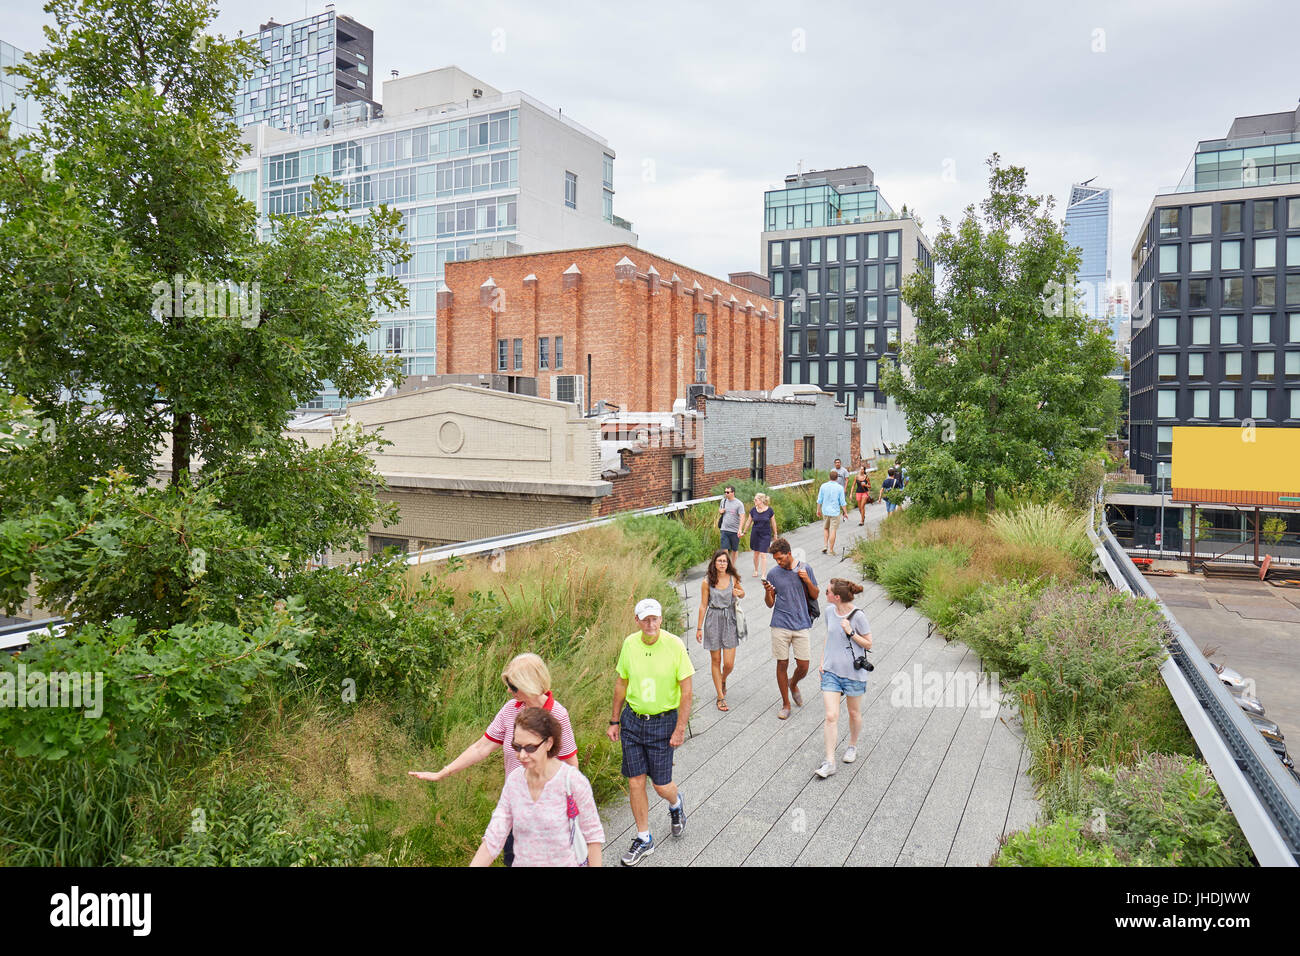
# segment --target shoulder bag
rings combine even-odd
[[[588,848],[586,839],[578,825],[579,809],[573,796],[572,779],[572,773],[576,772],[572,766],[565,764],[563,772],[565,776],[566,810],[570,847],[578,866],[588,866]]]

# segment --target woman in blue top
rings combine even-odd
[[[825,712],[824,733],[826,758],[815,774],[824,779],[835,773],[835,753],[838,736],[838,721],[841,695],[845,698],[849,715],[849,745],[843,757],[845,764],[856,761],[856,746],[863,724],[861,704],[866,691],[867,671],[856,669],[854,661],[871,648],[871,628],[865,613],[853,606],[853,598],[864,590],[861,585],[842,579],[832,579],[827,586],[826,638],[822,663],[820,669]]]

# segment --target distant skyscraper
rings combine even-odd
[[[1067,238],[1071,245],[1079,247],[1082,253],[1077,281],[1084,286],[1085,294],[1084,307],[1089,316],[1108,325],[1113,342],[1118,340],[1118,319],[1111,303],[1112,289],[1111,251],[1112,190],[1083,184],[1074,184],[1071,189],[1065,218]]]
[[[282,25],[272,20],[261,26],[256,36],[247,38],[256,44],[268,64],[256,67],[250,77],[241,83],[235,98],[235,121],[240,127],[261,124],[288,131],[308,134],[330,128],[335,110],[349,112],[348,105],[366,117],[377,114],[378,107],[374,98],[378,83],[373,64],[373,30],[348,17],[336,14],[331,6],[323,13]]]
[[[40,112],[35,100],[27,96],[24,81],[7,73],[4,68],[17,65],[24,57],[26,53],[0,39],[0,114],[13,108],[13,112],[9,120],[12,127],[12,135],[16,137],[33,133],[40,122]]]

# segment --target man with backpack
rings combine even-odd
[[[888,476],[882,484],[882,495],[885,499],[886,503],[887,515],[893,512],[899,505],[892,500],[888,493],[894,490],[902,490],[904,486],[904,482],[900,475],[900,470],[896,468],[892,467],[888,470]]]
[[[796,565],[790,546],[784,537],[773,540],[770,550],[776,564],[763,579],[766,606],[773,609],[770,628],[773,655],[776,661],[777,684],[782,698],[782,705],[777,718],[784,720],[790,716],[790,698],[798,706],[804,706],[798,684],[808,672],[810,657],[810,633],[813,619],[820,614],[817,602],[820,593],[815,576],[806,563]],[[792,653],[797,664],[794,673],[789,674],[789,659]]]

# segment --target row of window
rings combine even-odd
[[[1210,341],[1214,317],[1206,315],[1187,318],[1168,317],[1157,319],[1157,344],[1161,346],[1196,345],[1236,345],[1245,343],[1245,329],[1242,324],[1243,315],[1223,315],[1218,317],[1218,335],[1217,342]],[[1268,344],[1277,341],[1282,336],[1275,336],[1275,323],[1280,322],[1279,317],[1270,314],[1251,316],[1249,341],[1253,344]],[[1300,344],[1300,313],[1290,313],[1286,318],[1284,341],[1289,344]]]
[[[833,328],[820,329],[810,328],[805,331],[796,329],[788,338],[787,356],[852,355],[859,351],[858,329],[843,329],[843,348],[841,349],[841,330]],[[861,342],[863,353],[875,352],[878,341],[876,330],[865,330]],[[885,327],[886,351],[897,351],[900,337],[898,327]]]
[[[864,236],[856,235],[834,236],[821,238],[781,240],[769,242],[770,254],[769,263],[772,268],[781,268],[786,265],[815,264],[825,262],[858,262],[862,259],[880,259],[882,250],[886,259],[900,258],[901,234],[900,230],[881,233],[869,233]],[[859,250],[865,253],[859,258]]]
[[[1183,378],[1200,379],[1207,377],[1207,355],[1211,355],[1211,363],[1217,357],[1219,377],[1227,381],[1239,381],[1243,376],[1244,352],[1224,352],[1216,356],[1211,353],[1192,352],[1186,354]],[[1253,353],[1254,377],[1257,381],[1272,382],[1275,378],[1278,366],[1277,352],[1271,351]],[[1157,356],[1157,376],[1160,381],[1179,380],[1180,353],[1166,353]],[[1287,379],[1300,379],[1300,351],[1283,352],[1283,376]]]
[[[1214,207],[1210,205],[1188,207],[1188,215],[1184,217],[1182,208],[1160,209],[1158,215],[1158,232],[1160,239],[1182,235],[1182,228],[1185,219],[1188,227],[1187,234],[1193,236],[1211,236],[1214,222]],[[1276,199],[1259,199],[1251,202],[1251,221],[1256,232],[1272,230],[1278,227],[1280,217]],[[1242,232],[1246,204],[1242,202],[1219,204],[1219,234]],[[1286,228],[1300,228],[1300,197],[1281,201],[1285,204]]]
[[[1181,272],[1214,272],[1212,252],[1215,242],[1204,241],[1187,243],[1186,262],[1180,264],[1180,244],[1162,244],[1159,249],[1159,274],[1173,274]],[[1279,246],[1284,248],[1283,264],[1287,267],[1300,267],[1300,236],[1285,236],[1279,235],[1253,239],[1249,248],[1253,252],[1249,269],[1273,269],[1277,267]],[[1242,270],[1242,239],[1219,241],[1219,270]]]
[[[789,371],[788,380],[790,384],[839,385],[858,385],[875,386],[878,381],[879,359],[854,360],[850,359],[839,361],[828,361],[788,362]]]
[[[817,295],[824,291],[829,294],[851,293],[859,290],[859,278],[863,279],[861,289],[869,291],[877,291],[881,289],[890,290],[899,288],[900,266],[897,262],[882,265],[863,265],[860,274],[858,266],[830,267],[823,269],[793,269],[788,272],[775,272],[771,274],[773,296],[778,297],[786,295],[787,274],[789,286],[789,294],[794,295],[798,289],[803,289],[807,295]]]
[[[824,324],[831,325],[842,324],[851,325],[859,323],[874,324],[879,322],[894,323],[899,322],[899,298],[897,294],[881,296],[863,296],[861,310],[858,299],[805,299],[797,297],[788,303],[786,318],[788,326]]]
[[[1284,303],[1278,303],[1278,277],[1274,275],[1246,277],[1222,277],[1213,286],[1210,279],[1164,280],[1158,282],[1158,309],[1163,310],[1212,308],[1248,308],[1275,307],[1280,304],[1288,306],[1300,306],[1300,274],[1284,276]],[[1245,300],[1246,279],[1252,279],[1253,302],[1247,307]],[[1187,282],[1187,304],[1182,305],[1182,286]],[[1213,291],[1218,291],[1217,302],[1212,300]]]
[[[536,365],[537,370],[558,370],[563,368],[564,360],[564,348],[563,335],[553,337],[542,337],[537,340]],[[524,368],[524,351],[522,338],[516,338],[512,340],[500,338],[497,342],[497,371],[506,371],[511,369],[510,360],[513,356],[513,370],[520,371]]]
[[[1161,419],[1199,419],[1210,420],[1212,403],[1217,409],[1216,421],[1235,421],[1248,417],[1257,421],[1269,419],[1269,396],[1280,391],[1276,389],[1192,388],[1188,389],[1159,389],[1157,393],[1157,417]],[[1279,418],[1300,419],[1300,388],[1285,389],[1284,409],[1274,405],[1274,410],[1283,412]],[[1182,416],[1178,412],[1179,392],[1185,393]],[[1249,403],[1246,415],[1242,415],[1240,405],[1244,397]]]

